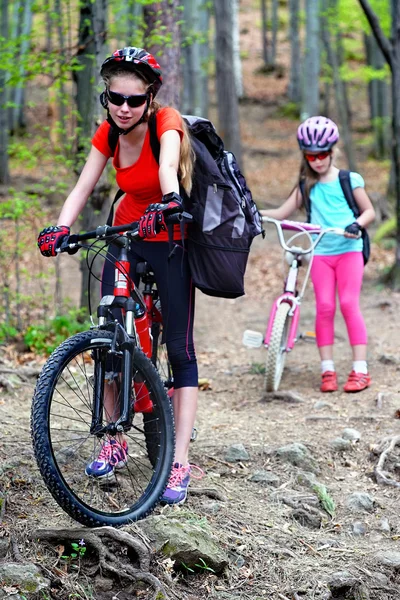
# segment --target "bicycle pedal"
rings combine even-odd
[[[251,330],[245,330],[243,334],[242,343],[244,345],[250,348],[258,348],[262,346],[263,345],[264,337],[262,333]]]
[[[308,341],[315,342],[316,338],[316,336],[315,332],[311,331],[304,331],[299,334],[299,339],[301,339],[305,341]]]

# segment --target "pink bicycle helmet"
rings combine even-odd
[[[301,150],[313,152],[324,151],[330,150],[339,139],[339,133],[337,125],[329,118],[322,116],[316,116],[306,119],[298,128],[297,135],[297,139]]]
[[[102,65],[100,73],[102,77],[106,73],[112,72],[112,70],[118,67],[122,63],[125,68],[139,73],[152,85],[153,97],[157,94],[162,84],[162,74],[161,67],[153,56],[145,50],[141,48],[131,47],[125,47],[114,52],[110,57],[106,58]]]

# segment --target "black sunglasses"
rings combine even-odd
[[[147,101],[148,95],[146,94],[134,95],[126,96],[122,94],[113,92],[107,88],[106,93],[107,99],[113,104],[118,106],[122,106],[126,101],[129,107],[134,108],[141,106]]]

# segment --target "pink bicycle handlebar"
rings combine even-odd
[[[309,232],[318,233],[321,231],[321,226],[303,222],[299,222],[287,220],[284,220],[280,223],[283,230],[300,231],[305,231]]]

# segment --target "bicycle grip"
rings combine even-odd
[[[79,237],[77,234],[73,234],[61,240],[62,242],[55,252],[60,253],[66,252],[71,255],[77,253],[81,246],[79,244]],[[73,247],[70,246],[73,245]]]
[[[165,216],[165,220],[166,224],[177,224],[181,222],[182,221],[193,221],[193,216],[189,213],[185,211],[177,213],[167,216]]]

